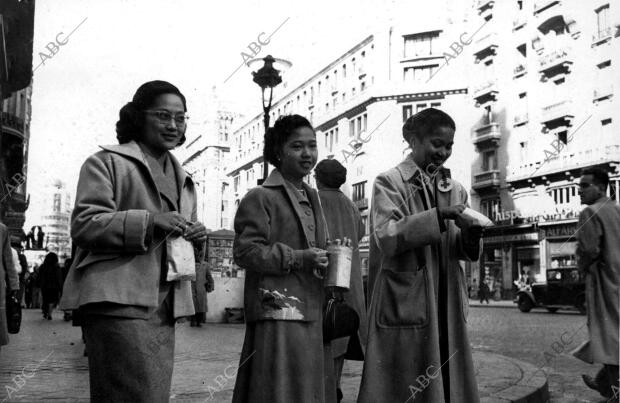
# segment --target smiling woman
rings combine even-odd
[[[167,281],[168,271],[189,256],[178,254],[177,245],[190,241],[200,251],[206,238],[206,228],[196,221],[196,196],[193,182],[170,151],[185,141],[186,104],[184,95],[172,84],[162,81],[152,81],[140,86],[132,100],[121,109],[116,128],[119,145],[107,146],[87,159],[81,169],[71,227],[71,235],[76,246],[75,258],[65,281],[61,309],[80,310],[89,363],[91,401],[134,401],[167,402],[169,398],[174,352],[174,324],[177,319],[195,314],[189,281]]]

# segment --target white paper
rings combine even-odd
[[[465,208],[462,214],[469,219],[473,221],[474,225],[483,227],[492,226],[493,222],[489,218],[482,214],[470,208]]]

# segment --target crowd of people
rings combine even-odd
[[[261,185],[250,190],[239,203],[234,222],[233,260],[246,272],[244,294],[245,331],[232,402],[339,402],[343,397],[340,382],[344,359],[365,361],[357,402],[478,402],[479,394],[467,329],[468,287],[462,262],[479,260],[483,228],[466,213],[469,192],[442,167],[452,153],[456,124],[447,113],[430,107],[408,118],[401,132],[412,151],[404,160],[375,178],[370,216],[368,300],[365,304],[358,244],[365,232],[358,209],[339,189],[346,180],[346,168],[334,160],[318,161],[316,132],[309,121],[300,115],[281,116],[265,134],[263,157],[274,168]],[[204,295],[213,289],[213,280],[201,267],[207,230],[196,218],[196,185],[169,151],[185,143],[187,100],[176,86],[161,80],[143,84],[120,111],[116,129],[118,145],[105,146],[86,160],[80,172],[70,232],[76,249],[64,275],[53,252],[31,275],[30,297],[23,297],[32,307],[40,298],[44,317],[50,319],[60,296],[60,309],[74,312],[82,329],[88,357],[91,402],[139,401],[168,402],[174,359],[175,322],[189,317],[193,327],[204,323]],[[620,207],[603,199],[606,183],[600,173],[589,173],[582,178],[580,193],[587,194],[585,204],[599,207],[583,212],[584,235],[579,237],[580,264],[590,277],[588,300],[590,343],[582,348],[580,359],[605,364],[597,377],[583,377],[589,386],[607,394],[618,378],[618,308],[617,303],[620,255],[602,234],[620,236]],[[325,287],[336,258],[334,246],[350,247],[350,281],[345,288]],[[8,276],[10,293],[18,292],[17,276]],[[197,271],[194,283],[179,273]],[[318,190],[307,184],[313,169]],[[599,309],[606,312],[605,320],[597,320]],[[30,280],[23,276],[24,290]]]

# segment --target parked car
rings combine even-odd
[[[536,283],[523,287],[517,292],[516,301],[518,307],[521,312],[529,312],[532,308],[539,307],[544,307],[550,312],[554,313],[560,309],[573,310],[577,309],[580,313],[585,314],[585,284],[584,275],[575,267],[565,267],[548,269],[546,275],[546,283]]]

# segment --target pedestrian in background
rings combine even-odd
[[[618,400],[619,355],[620,255],[620,205],[606,196],[609,179],[607,172],[599,168],[591,168],[583,171],[579,185],[580,202],[588,206],[580,213],[577,236],[578,244],[577,248],[578,268],[585,273],[586,289],[586,305],[589,339],[573,353],[576,357],[590,364],[596,363],[604,365],[594,378],[588,375],[582,376],[587,386],[599,392],[603,397]]]
[[[339,402],[343,397],[340,385],[340,380],[345,359],[363,361],[367,328],[366,313],[358,244],[365,234],[365,229],[358,209],[354,203],[340,191],[340,186],[346,182],[347,169],[334,159],[327,159],[319,162],[315,169],[315,177],[321,203],[327,224],[330,242],[338,239],[342,241],[346,238],[350,239],[352,250],[350,281],[350,287],[348,291],[335,291],[338,297],[355,310],[360,320],[360,324],[355,336],[336,339],[331,342],[332,354],[334,358],[334,367],[337,385],[337,397]]]
[[[489,304],[489,300],[490,288],[488,283],[489,281],[488,277],[484,277],[486,278],[481,282],[479,292],[479,296],[480,302],[482,305],[483,301],[486,301],[488,305]]]
[[[476,261],[480,256],[482,229],[464,215],[469,192],[440,167],[451,156],[456,124],[450,116],[436,108],[428,108],[410,117],[403,126],[403,136],[413,150],[402,163],[377,177],[374,184],[371,208],[370,264],[369,288],[370,298],[368,342],[358,402],[363,403],[416,401],[421,402],[479,402],[478,391],[466,323],[468,304],[466,278],[460,260]]]
[[[42,298],[42,309],[43,319],[52,320],[52,315],[54,307],[58,304],[63,284],[62,276],[62,272],[58,262],[58,257],[56,253],[50,252],[46,256],[39,269],[39,276]]]
[[[291,403],[332,403],[336,401],[336,389],[330,343],[324,344],[322,326],[324,294],[322,275],[327,268],[326,225],[322,217],[318,193],[302,181],[316,164],[318,154],[315,131],[308,120],[298,115],[281,116],[265,135],[263,156],[275,168],[263,184],[250,190],[239,204],[234,223],[235,235],[233,250],[234,262],[246,271],[244,297],[246,330],[233,397],[233,403]]]
[[[13,261],[12,250],[10,244],[10,236],[7,226],[0,222],[0,347],[9,343],[8,333],[6,305],[7,296],[17,296],[19,292],[19,281],[17,272]]]
[[[177,267],[190,257],[173,253],[188,244],[184,241],[202,243],[206,238],[206,228],[196,220],[197,203],[194,183],[170,151],[184,142],[187,123],[185,98],[178,88],[165,81],[151,81],[140,86],[131,101],[121,108],[116,126],[118,145],[106,146],[86,160],[80,172],[71,224],[71,236],[76,247],[74,259],[64,286],[61,309],[78,309],[88,356],[91,402],[135,401],[140,402],[169,402],[173,368],[176,320],[194,315],[190,281],[180,280],[168,281],[169,268]]]
[[[25,299],[26,279],[29,273],[28,270],[28,264],[27,259],[23,252],[23,246],[18,241],[14,246],[18,253],[19,266],[21,270],[19,273],[20,290],[19,293],[18,298],[22,307],[25,307]]]
[[[31,303],[30,307],[34,309],[41,308],[42,304],[42,298],[40,285],[39,270],[39,265],[35,264],[33,267],[33,272],[31,273],[29,287],[30,285],[30,297]]]

